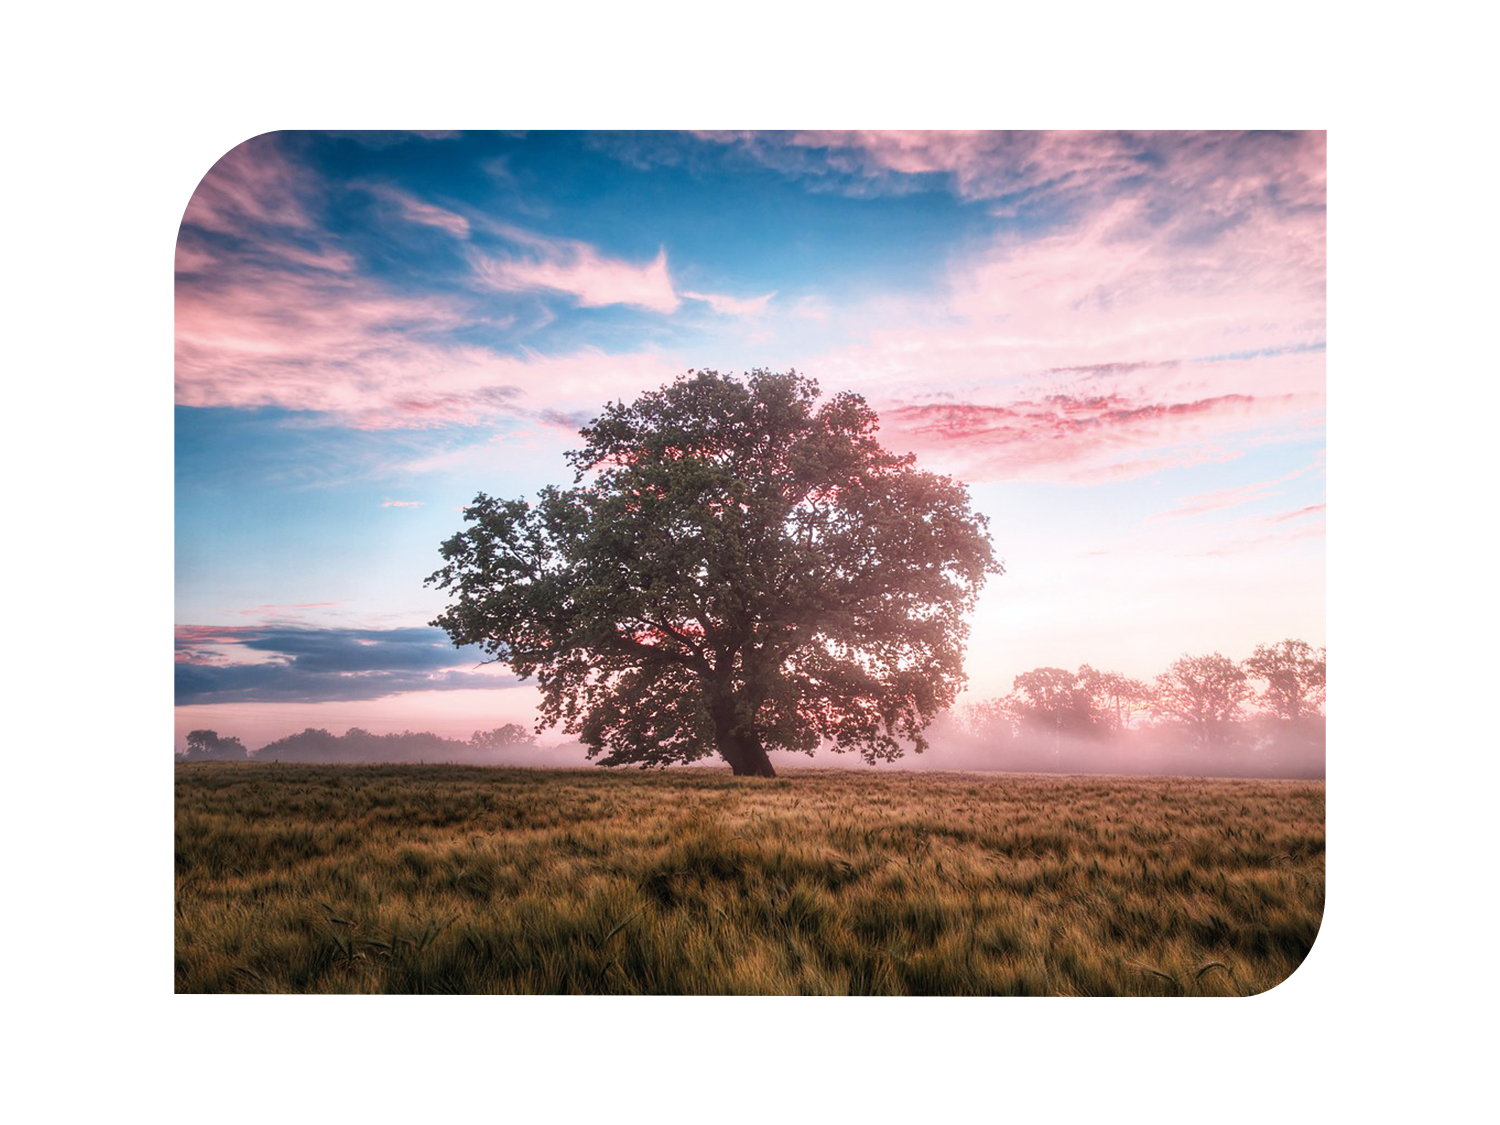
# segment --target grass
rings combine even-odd
[[[1324,895],[1324,785],[1316,782],[792,770],[774,781],[734,778],[725,771],[539,771],[461,766],[202,764],[176,766],[176,989],[181,992],[1069,995],[1249,995],[1272,988],[1298,968],[1318,934]]]

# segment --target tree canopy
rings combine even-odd
[[[190,760],[245,760],[248,755],[245,747],[237,737],[220,737],[215,730],[200,729],[189,732],[186,738],[186,758]]]
[[[1155,705],[1160,714],[1184,724],[1191,729],[1202,746],[1211,747],[1223,745],[1244,703],[1253,694],[1245,671],[1238,663],[1216,652],[1201,656],[1183,656],[1157,677],[1155,688]]]
[[[755,372],[742,380],[702,370],[628,403],[612,403],[581,431],[583,447],[568,454],[574,487],[542,489],[535,504],[480,495],[463,511],[467,527],[441,545],[445,565],[427,580],[456,597],[433,624],[538,682],[543,696],[540,721],[577,735],[602,764],[666,765],[720,754],[738,774],[773,776],[768,749],[855,751],[872,763],[926,747],[922,731],[962,686],[966,620],[987,575],[1003,571],[992,552],[986,517],[972,512],[965,487],[880,447],[876,413],[857,395],[841,392],[821,401],[816,382],[795,373]]]
[[[1315,650],[1302,640],[1287,639],[1273,645],[1258,645],[1253,655],[1244,661],[1244,667],[1249,675],[1267,683],[1260,698],[1267,710],[1279,719],[1294,721],[1315,714],[1324,701],[1326,690],[1326,649]]]

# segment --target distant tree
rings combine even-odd
[[[1259,645],[1252,656],[1244,661],[1243,666],[1248,675],[1267,684],[1258,698],[1266,711],[1278,719],[1295,721],[1321,712],[1326,693],[1326,649],[1314,649],[1305,641],[1288,639],[1273,645]]]
[[[1253,695],[1246,674],[1239,664],[1216,652],[1205,656],[1183,656],[1157,678],[1155,688],[1155,712],[1169,721],[1180,722],[1190,730],[1200,745],[1210,749],[1228,742],[1231,724],[1240,716],[1242,704]]]
[[[237,737],[220,737],[214,730],[200,729],[189,732],[186,738],[186,757],[191,760],[243,760],[247,758],[247,750]]]
[[[956,717],[963,732],[971,736],[988,740],[1015,738],[1018,722],[1012,702],[1009,698],[988,698],[965,704],[959,711]]]
[[[1101,672],[1084,663],[1076,674],[1076,684],[1088,697],[1092,711],[1111,733],[1117,734],[1128,729],[1131,718],[1135,713],[1149,707],[1155,695],[1149,685],[1115,672]]]
[[[1076,736],[1100,733],[1103,728],[1103,720],[1086,685],[1078,675],[1064,668],[1043,667],[1018,675],[1013,682],[1013,692],[1006,702],[1022,728],[1059,737],[1064,734]]]
[[[489,750],[516,747],[534,747],[536,743],[535,735],[521,724],[509,723],[500,727],[486,731],[475,731],[470,741],[474,747]]]
[[[342,760],[339,751],[340,739],[325,728],[306,728],[303,732],[283,737],[260,748],[256,755],[257,760],[326,761]]]
[[[542,687],[542,721],[578,735],[601,764],[665,765],[720,754],[738,775],[775,776],[766,750],[854,750],[873,763],[926,747],[922,731],[962,685],[965,620],[988,573],[998,573],[983,516],[973,513],[963,485],[913,467],[914,457],[890,454],[876,441],[877,416],[858,395],[841,392],[820,403],[817,383],[802,376],[758,371],[742,381],[704,370],[629,403],[612,403],[582,431],[583,448],[569,454],[575,487],[543,489],[536,505],[481,496],[463,514],[472,526],[441,545],[445,565],[428,579],[457,598],[436,621],[458,645],[477,645]]]

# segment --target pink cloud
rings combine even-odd
[[[790,310],[792,315],[799,318],[820,321],[828,320],[830,313],[829,306],[823,299],[813,295],[805,295],[797,300]]]
[[[386,499],[379,505],[383,508],[410,508],[414,509],[422,506],[422,502],[414,501],[405,501]]]
[[[702,293],[684,290],[681,294],[683,297],[708,303],[713,311],[722,315],[741,316],[759,316],[764,314],[771,299],[776,295],[774,291],[752,298],[739,299],[719,294]]]
[[[1321,208],[1325,185],[1326,135],[1322,133],[1159,132],[1155,133],[1068,131],[809,130],[782,133],[704,132],[699,137],[738,147],[768,165],[794,175],[838,182],[842,189],[859,195],[871,191],[911,191],[920,186],[910,176],[944,176],[963,199],[994,201],[997,213],[1010,214],[1027,202],[1043,201],[1094,208],[1103,200],[1124,195],[1144,195],[1177,208],[1192,208],[1199,199],[1223,217],[1242,205],[1272,205],[1284,209]]]
[[[514,292],[542,289],[571,294],[584,308],[626,304],[661,312],[673,312],[681,305],[668,271],[665,248],[649,263],[640,265],[604,256],[595,247],[580,241],[550,238],[503,225],[493,227],[521,248],[520,255],[496,256],[474,252],[470,258],[478,284],[497,291]]]
[[[678,374],[679,364],[651,354],[611,356],[590,348],[570,356],[500,355],[482,346],[453,341],[455,330],[478,325],[513,327],[514,318],[497,319],[472,295],[402,295],[359,273],[356,260],[310,218],[325,189],[318,177],[290,161],[271,135],[248,142],[228,154],[209,172],[188,207],[177,250],[176,333],[177,402],[184,406],[274,407],[320,414],[359,428],[423,427],[523,419],[544,427],[577,428],[579,414],[613,394],[648,389]],[[486,220],[486,229],[519,248],[513,259],[476,258],[479,283],[493,289],[551,289],[573,293],[583,305],[626,303],[668,312],[678,306],[662,252],[646,266],[618,261],[583,243],[553,239]],[[383,185],[374,190],[410,219],[462,235],[468,231],[467,219]]]
[[[258,635],[261,630],[251,626],[208,626],[184,624],[174,625],[174,639],[178,645],[199,646],[213,644],[238,644],[248,637]]]
[[[1265,517],[1259,522],[1260,534],[1251,533],[1200,552],[1210,557],[1239,557],[1253,551],[1276,548],[1303,541],[1323,538],[1326,533],[1323,505],[1313,505],[1291,513]]]
[[[362,277],[327,273],[298,273],[240,262],[226,280],[206,278],[177,286],[176,362],[177,402],[185,406],[273,407],[321,413],[350,426],[374,429],[481,423],[501,418],[522,418],[549,426],[569,411],[594,408],[608,395],[648,389],[675,376],[679,365],[652,353],[614,356],[589,348],[567,356],[502,356],[480,346],[451,343],[448,333],[473,319],[460,299],[399,296]]]
[[[1326,510],[1326,504],[1318,504],[1305,507],[1291,512],[1279,514],[1270,518],[1272,522],[1277,523],[1290,522],[1322,515]]]
[[[199,184],[187,206],[183,223],[225,233],[237,233],[248,222],[303,231],[311,230],[314,225],[306,202],[319,193],[316,179],[286,158],[272,133],[246,140],[219,160]]]
[[[329,272],[344,273],[353,271],[356,267],[354,257],[342,250],[326,246],[310,249],[287,244],[270,244],[265,248],[272,254],[291,265]]]
[[[943,171],[970,198],[1008,199],[1031,190],[1066,202],[1069,218],[1040,235],[1003,232],[951,260],[944,288],[925,299],[873,302],[839,316],[853,344],[798,363],[829,386],[858,386],[883,414],[888,445],[916,450],[936,466],[969,479],[1101,480],[1240,453],[1250,446],[1320,429],[1324,402],[1325,262],[1322,135],[1260,138],[1213,134],[1139,138],[1092,134],[824,134],[793,136],[791,146],[835,145],[848,171],[873,177]]]
[[[883,441],[891,449],[915,451],[923,463],[969,480],[1046,479],[1080,482],[1135,477],[1165,468],[1238,455],[1236,451],[1215,445],[1215,438],[1253,428],[1284,410],[1285,403],[1241,394],[1228,394],[1198,400],[1169,402],[1137,401],[1116,392],[1082,397],[1056,393],[1040,399],[1018,398],[1000,406],[967,402],[896,405],[882,411]]]
[[[461,215],[421,200],[409,193],[388,185],[373,185],[369,190],[378,197],[395,206],[402,217],[411,222],[444,230],[456,238],[465,239],[470,235],[470,221]]]
[[[1277,487],[1298,477],[1311,469],[1318,467],[1319,462],[1293,471],[1273,480],[1253,483],[1233,488],[1213,491],[1179,499],[1178,508],[1156,514],[1152,519],[1157,520],[1183,518],[1229,508],[1282,494],[1284,490]]]

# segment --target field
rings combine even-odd
[[[176,766],[176,988],[178,992],[1069,995],[1247,995],[1267,991],[1295,971],[1317,936],[1324,899],[1324,789],[1323,782],[790,770],[774,781],[732,778],[727,771],[550,771],[457,766],[204,764]]]

